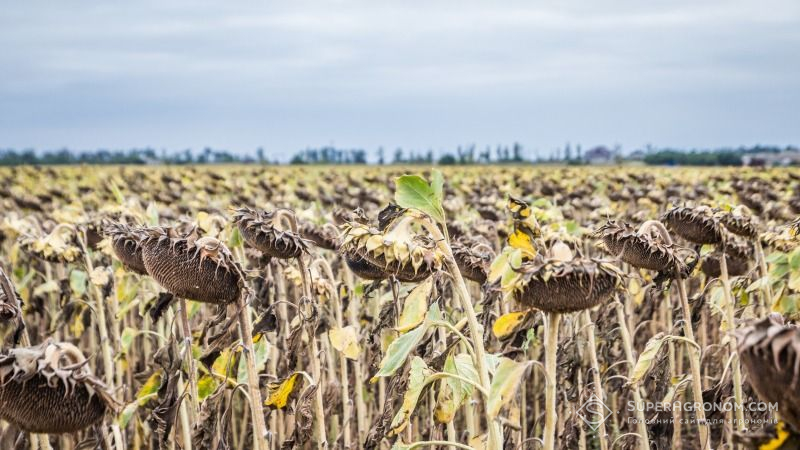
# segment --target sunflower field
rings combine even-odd
[[[800,247],[800,172],[793,169],[725,169],[543,166],[425,167],[228,166],[17,167],[0,169],[0,449],[67,450],[488,449],[800,449]]]

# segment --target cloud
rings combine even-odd
[[[657,145],[700,146],[800,142],[795,110],[800,98],[800,4],[793,0],[691,2],[680,0],[652,2],[620,1],[510,2],[238,2],[232,3],[183,1],[110,4],[96,0],[77,4],[24,2],[0,16],[0,64],[5,69],[0,81],[0,146],[71,147],[87,148],[150,145],[175,149],[211,145],[246,152],[263,145],[270,153],[283,155],[308,145],[334,144],[372,149],[380,145],[442,149],[466,143],[493,144],[520,141],[528,148],[546,152],[566,142],[622,144],[629,149],[651,142]]]

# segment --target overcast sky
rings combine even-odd
[[[644,146],[712,147],[757,144],[800,144],[800,0],[510,1],[355,1],[351,2],[167,1],[110,2],[93,1],[5,2],[0,13],[0,147],[71,148],[126,148],[144,146],[173,149],[213,147],[248,153],[262,145],[269,155],[285,158],[298,149],[329,144],[361,148],[451,149],[460,144],[494,145],[519,141],[531,157],[536,149],[543,155],[566,143],[620,145],[628,151]]]

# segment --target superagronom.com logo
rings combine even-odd
[[[581,406],[575,413],[594,431],[612,414],[612,410],[605,405],[601,399],[594,394],[592,394]]]

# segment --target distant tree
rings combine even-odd
[[[440,165],[454,165],[458,163],[458,161],[455,156],[449,153],[446,153],[439,158],[438,163]]]

